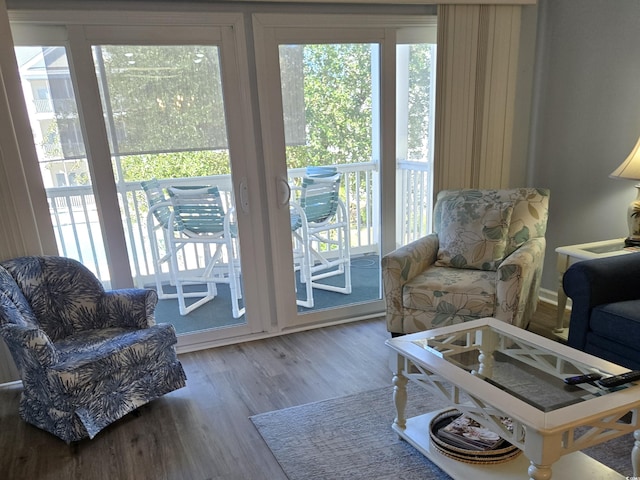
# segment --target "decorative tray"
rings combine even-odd
[[[488,449],[475,448],[470,446],[467,448],[452,444],[440,431],[456,419],[462,415],[458,410],[451,409],[442,412],[433,419],[430,426],[430,436],[433,446],[441,453],[448,457],[468,463],[481,464],[491,464],[502,463],[513,459],[521,453],[520,449],[505,440],[501,440],[497,441],[495,447]]]

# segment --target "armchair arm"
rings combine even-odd
[[[585,302],[589,308],[597,305],[640,298],[637,286],[638,279],[640,279],[640,253],[634,253],[617,256],[583,261],[573,264],[565,273],[563,279],[563,287],[568,297],[572,298],[573,306],[578,302]]]
[[[157,293],[153,290],[147,289],[137,289],[124,289],[108,291],[102,297],[99,304],[99,309],[100,315],[104,318],[105,326],[146,328],[155,324],[154,312],[158,299]]]
[[[38,369],[56,364],[59,360],[57,351],[47,334],[41,329],[13,324],[5,324],[0,327],[0,334],[4,339],[13,357],[20,372]]]
[[[386,302],[387,331],[399,333],[403,332],[402,323],[403,316],[402,295],[403,286],[409,281],[435,263],[439,244],[437,234],[430,234],[399,248],[383,257],[381,263],[384,289]]]
[[[575,348],[580,348],[585,345],[588,326],[592,308],[598,305],[640,298],[640,293],[638,293],[637,283],[640,276],[640,253],[634,253],[617,256],[583,261],[573,264],[565,273],[563,277],[563,288],[568,297],[572,298],[572,306],[568,344]]]
[[[526,328],[532,315],[536,311],[546,244],[545,237],[537,237],[529,240],[504,259],[497,270],[496,301],[497,306],[495,317],[506,322],[519,327]]]

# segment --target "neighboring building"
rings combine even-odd
[[[23,89],[41,169],[42,176],[45,187],[60,187],[86,184],[88,180],[88,170],[69,68],[64,47],[16,47],[16,56],[23,84]]]

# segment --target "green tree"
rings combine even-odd
[[[216,46],[101,46],[96,50],[97,66],[104,104],[109,120],[111,152],[119,156],[124,181],[139,181],[151,178],[171,178],[228,174],[230,171],[218,51]]]
[[[431,57],[432,51],[429,44],[418,44],[410,46],[409,76],[409,98],[408,113],[409,117],[408,126],[408,158],[412,160],[425,160],[427,155],[426,147],[429,129],[429,113],[435,104],[435,100],[429,94],[429,89],[435,69],[435,59]]]
[[[168,178],[230,174],[230,168],[217,47],[185,46],[102,46],[98,52],[98,71],[105,80],[102,84],[103,98],[110,114],[112,151],[119,154],[125,181],[140,181],[153,177]],[[286,121],[304,122],[304,130],[297,125],[297,145],[287,145],[288,168],[300,168],[310,165],[346,164],[372,161],[372,47],[368,44],[302,45],[301,64],[293,51],[281,50],[281,63],[289,68],[302,68],[303,77],[299,86],[295,82],[283,88],[283,94],[293,93],[303,98],[295,104],[298,110],[304,108],[304,115],[288,112]],[[418,45],[411,48],[409,107],[409,157],[415,159],[424,158],[428,128],[427,111],[433,106],[428,94],[432,63],[428,46]]]
[[[228,153],[224,151],[204,151],[190,151],[126,156],[121,158],[121,166],[125,173],[125,181],[140,181],[152,178],[174,178],[221,175],[230,174]]]
[[[367,44],[333,44],[329,45],[305,45],[303,66],[304,76],[304,97],[307,144],[300,146],[288,146],[287,151],[287,160],[289,168],[299,168],[309,165],[321,165],[342,164],[369,161],[372,153],[371,142],[372,123],[371,80],[371,47]]]

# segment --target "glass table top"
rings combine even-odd
[[[605,253],[616,252],[625,249],[625,246],[623,241],[617,243],[590,247],[584,248],[585,251],[596,254],[601,254]]]
[[[627,388],[635,384],[627,384],[609,390],[595,383],[586,383],[575,385],[564,384],[563,378],[590,373],[599,373],[606,377],[613,373],[597,370],[591,365],[577,361],[518,337],[489,326],[485,326],[452,333],[414,340],[414,344],[458,367],[467,371],[543,412],[548,412]]]

